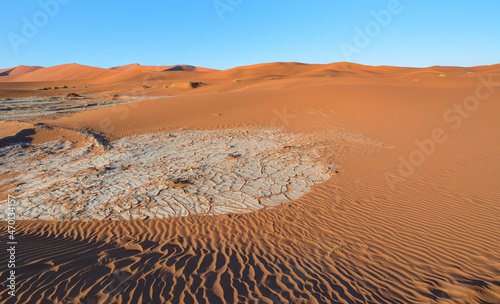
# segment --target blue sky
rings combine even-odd
[[[274,0],[144,1],[50,0],[26,1],[2,1],[0,15],[0,67],[10,67],[22,64],[48,66],[69,63],[106,67],[135,63],[146,65],[162,65],[185,64],[221,69],[266,62],[295,61],[310,63],[324,63],[347,61],[373,65],[419,66],[446,65],[468,66],[500,63],[500,0],[473,1],[429,0],[362,0],[352,1],[328,0],[304,1]],[[373,12],[383,17],[377,19]]]

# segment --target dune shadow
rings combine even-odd
[[[129,259],[139,252],[135,250],[130,250],[108,243],[96,241],[84,241],[62,236],[49,236],[34,234],[23,234],[16,237],[17,245],[15,245],[16,255],[16,296],[15,300],[7,294],[7,287],[0,291],[0,303],[39,303],[40,300],[61,303],[97,303],[102,296],[101,294],[106,294],[111,298],[122,290],[125,284],[136,277],[131,273],[110,267],[116,258]],[[7,278],[10,271],[8,267],[9,256],[5,254],[0,257],[0,277]],[[6,227],[1,228],[0,238],[7,239]],[[0,249],[4,253],[8,248],[6,242],[1,242]],[[89,290],[84,295],[83,302],[81,297],[84,290]]]
[[[31,136],[35,134],[35,129],[33,128],[29,128],[31,129],[24,129],[17,133],[16,135],[10,136],[5,137],[0,139],[0,148],[15,144],[22,143],[31,143],[33,139],[29,136]]]

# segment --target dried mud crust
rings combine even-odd
[[[0,99],[0,120],[9,121],[14,121],[18,120],[29,121],[41,118],[53,118],[77,112],[93,110],[123,104],[138,102],[148,99],[160,98],[162,97],[138,96],[115,94],[107,96],[103,95],[79,95],[74,93],[70,93],[62,96],[42,97],[34,97],[8,98]]]
[[[110,148],[97,152],[90,146],[75,149],[70,141],[54,141],[36,145],[16,144],[0,148],[2,160],[0,187],[11,185],[17,198],[19,219],[62,220],[82,220],[164,218],[199,214],[216,215],[228,213],[245,213],[290,202],[310,191],[312,187],[327,180],[335,170],[334,166],[323,162],[318,152],[321,146],[311,147],[305,143],[311,143],[310,135],[285,133],[279,130],[244,130],[186,131],[171,133],[160,133],[128,137],[112,142]],[[0,206],[2,217],[5,204]]]

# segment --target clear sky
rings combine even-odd
[[[421,66],[444,65],[469,66],[500,63],[500,0],[469,1],[435,0],[326,0],[304,1],[282,0],[216,0],[182,1],[166,0],[158,1],[48,0],[26,1],[2,1],[0,13],[0,67],[5,68],[23,64],[47,66],[69,63],[106,67],[135,63],[146,65],[163,65],[186,64],[221,69],[259,63],[281,61],[295,61],[309,63],[324,63],[347,61],[373,65]]]

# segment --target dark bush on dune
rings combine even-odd
[[[65,97],[70,98],[74,98],[81,97],[81,96],[75,93],[70,93]]]

